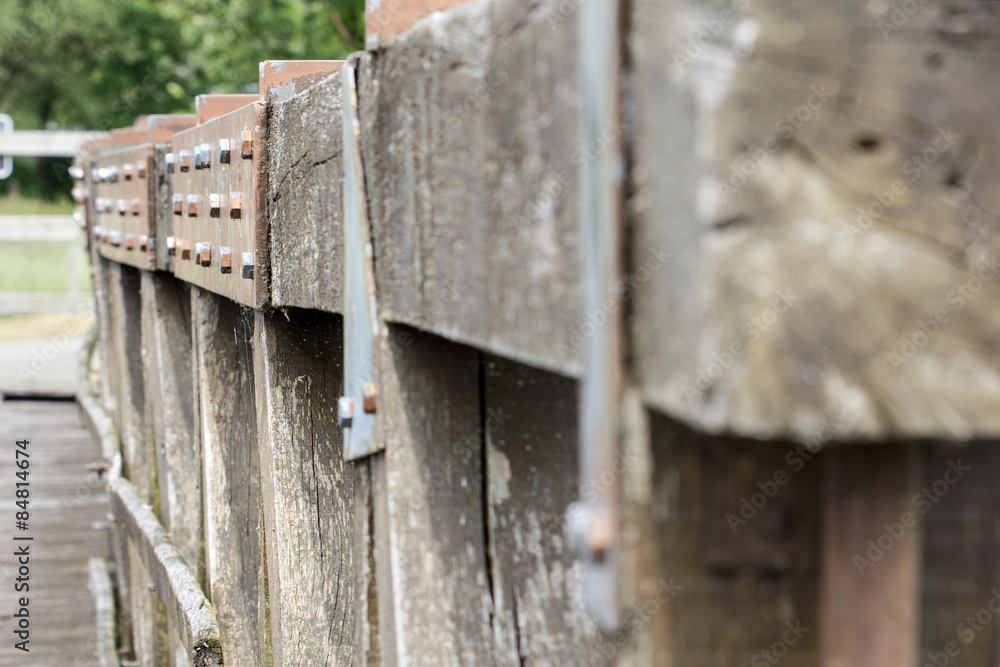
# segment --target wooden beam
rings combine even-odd
[[[93,557],[88,560],[88,570],[89,586],[96,605],[96,625],[98,662],[101,667],[119,667],[120,663],[117,654],[116,629],[116,617],[115,600],[105,559]]]
[[[912,446],[866,446],[833,450],[826,457],[826,490],[821,557],[821,666],[826,667],[878,667],[884,665],[917,665],[920,628],[920,573],[922,538],[922,514],[913,501],[921,482],[921,453]]]
[[[110,482],[112,513],[125,529],[143,566],[148,572],[157,593],[164,603],[172,626],[176,629],[193,664],[197,667],[217,666],[222,664],[220,631],[213,607],[197,583],[190,569],[153,514],[127,480],[115,479]]]
[[[0,155],[4,155],[20,157],[69,157],[79,154],[83,145],[88,142],[106,137],[108,133],[89,131],[45,131],[24,130],[16,131],[9,135],[0,135]]]

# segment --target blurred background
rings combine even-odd
[[[364,0],[170,0],[3,0],[0,4],[0,113],[9,114],[17,130],[107,130],[131,125],[137,116],[153,113],[194,113],[194,96],[204,93],[256,93],[260,60],[340,59],[364,46]],[[8,354],[0,353],[0,383],[15,381],[17,386],[27,386],[11,364],[21,355],[16,342],[85,331],[89,312],[44,312],[67,309],[47,305],[30,314],[10,312],[24,309],[24,295],[85,294],[91,290],[88,266],[82,240],[65,240],[65,234],[52,240],[11,240],[0,235],[0,344],[7,342]],[[16,158],[10,179],[0,181],[0,216],[72,214],[72,180],[68,174],[71,158]]]

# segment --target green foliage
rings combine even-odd
[[[5,0],[0,3],[0,112],[10,113],[19,129],[54,128],[109,129],[130,125],[136,116],[151,113],[192,112],[194,95],[209,92],[255,92],[259,62],[265,59],[339,59],[363,46],[364,0],[169,0]],[[39,160],[33,179],[30,171],[20,167],[14,177],[24,191],[51,191],[51,184],[41,182],[60,167]]]

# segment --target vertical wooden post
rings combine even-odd
[[[192,316],[195,338],[200,426],[203,455],[203,499],[207,593],[217,613],[226,663],[236,665],[256,665],[258,654],[258,581],[260,509],[260,487],[252,358],[253,314],[239,304],[197,288],[192,288]]]
[[[275,667],[303,664],[350,664],[353,660],[354,622],[353,523],[353,474],[343,456],[343,434],[336,422],[336,403],[342,388],[342,318],[313,311],[290,310],[289,319],[283,314],[255,316],[254,366],[262,487],[271,642]]]
[[[883,667],[887,665],[917,665],[920,616],[920,572],[922,537],[920,513],[913,502],[921,481],[921,456],[915,445],[849,447],[831,450],[826,456],[826,486],[821,563],[821,663],[823,667]]]

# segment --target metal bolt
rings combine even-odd
[[[179,194],[174,194],[172,197],[173,207],[173,211],[174,215],[181,216],[183,213],[183,196]]]
[[[594,557],[594,561],[601,562],[614,542],[614,529],[609,518],[600,516],[597,516],[592,518],[587,527],[586,536],[586,543]]]
[[[370,414],[374,414],[376,411],[376,405],[377,389],[374,382],[367,382],[362,386],[363,408],[365,413]]]
[[[140,162],[137,167],[137,174],[138,178],[142,179],[146,178],[146,165],[144,162]]]
[[[190,152],[186,150],[179,151],[180,169],[181,172],[186,172],[190,171],[192,163],[192,158]]]
[[[231,248],[227,247],[222,247],[220,250],[220,272],[226,274],[231,273],[232,267],[232,255]]]
[[[86,201],[86,191],[82,188],[72,188],[71,194],[75,202],[81,204]]]
[[[133,199],[132,202],[132,208],[131,206],[133,216],[139,216],[141,213],[141,203],[139,199]]]
[[[230,192],[230,218],[235,219],[241,219],[242,201],[242,194],[239,192]]]
[[[166,169],[168,173],[174,173],[175,169],[175,157],[174,153],[170,152],[165,155],[165,159]]]
[[[243,279],[253,279],[254,275],[254,258],[252,252],[242,252],[242,270],[241,274]]]
[[[81,166],[74,165],[69,168],[68,172],[71,177],[75,180],[81,180],[84,178],[85,172]]]
[[[191,240],[185,240],[187,239],[181,241],[181,256],[182,260],[190,260],[191,258],[193,244]]]
[[[98,168],[96,171],[96,176],[95,180],[100,183],[106,182],[107,178],[107,169],[103,168]]]
[[[249,130],[243,130],[241,134],[241,157],[244,159],[251,159],[253,156],[253,149],[252,145],[253,139],[253,133]]]
[[[114,166],[107,169],[107,178],[109,182],[114,183],[118,183],[119,171],[118,166]]]
[[[199,264],[204,267],[209,267],[211,264],[211,244],[207,242],[200,243],[201,248],[197,259]]]
[[[187,199],[188,217],[197,217],[198,213],[198,202],[199,198],[198,195],[189,195]]]
[[[205,143],[200,145],[201,152],[202,158],[202,169],[211,169],[211,153],[212,149],[211,144]]]
[[[120,246],[121,242],[120,232],[116,230],[112,230],[110,233],[110,240],[112,246],[116,247]]]
[[[203,167],[203,160],[202,145],[197,145],[194,149],[194,170],[201,170]]]
[[[122,169],[125,181],[129,181],[132,180],[134,171],[134,165],[129,163],[124,164]]]
[[[167,250],[168,255],[172,256],[176,255],[177,248],[176,243],[176,238],[173,236],[168,236],[166,240],[166,244]]]
[[[219,139],[219,162],[225,164],[229,164],[231,160],[231,143],[229,139]]]
[[[119,215],[124,216],[128,209],[128,202],[124,199],[119,199],[117,202],[117,206]]]
[[[139,249],[146,252],[149,247],[148,240],[148,235],[139,235]]]
[[[216,218],[220,217],[221,205],[221,194],[209,194],[209,205],[210,209],[209,213],[210,217]]]
[[[338,425],[343,429],[350,428],[352,423],[354,410],[353,399],[349,397],[343,396],[338,399],[338,414],[337,412]]]
[[[126,234],[125,239],[125,246],[127,250],[133,250],[136,244],[136,240],[134,236],[130,234]]]

